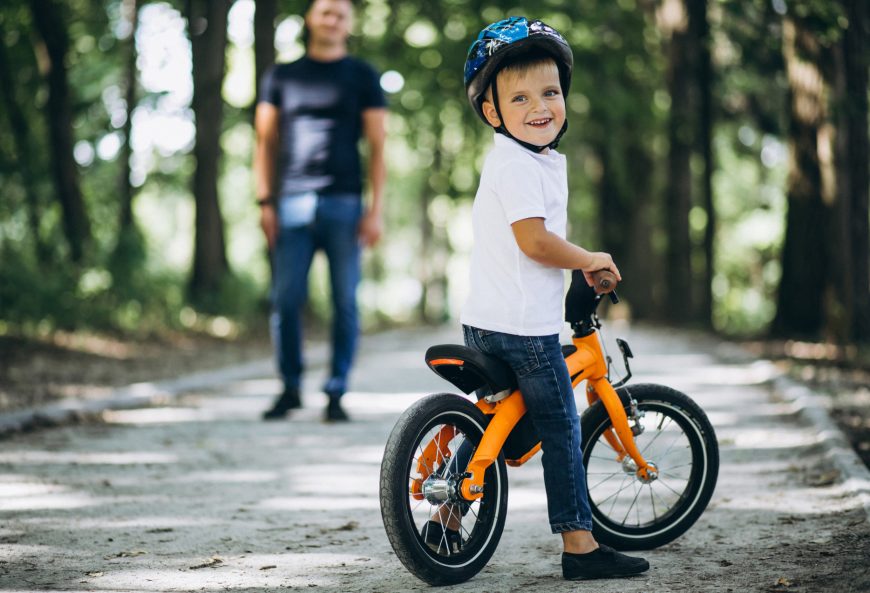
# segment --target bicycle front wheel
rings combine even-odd
[[[468,400],[457,395],[441,393],[428,396],[415,403],[400,418],[387,441],[380,473],[380,494],[381,512],[388,538],[398,558],[412,574],[432,585],[456,584],[468,580],[482,569],[495,551],[504,527],[507,505],[507,485],[506,465],[502,454],[484,473],[483,497],[470,503],[462,499],[459,488],[463,475],[488,423],[486,416]]]
[[[658,470],[654,480],[643,480],[636,475],[637,466],[629,456],[620,457],[605,437],[613,433],[611,421],[602,403],[598,401],[584,413],[582,420],[584,463],[586,468],[594,536],[598,541],[622,550],[651,549],[671,542],[691,527],[704,511],[712,495],[717,480],[719,463],[718,446],[714,430],[703,410],[685,394],[661,385],[642,384],[617,390],[626,411],[630,412],[630,395],[637,403],[638,414],[635,441],[642,456]]]

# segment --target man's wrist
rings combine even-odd
[[[372,199],[369,203],[366,209],[366,214],[381,216],[383,212],[383,202],[379,199]]]

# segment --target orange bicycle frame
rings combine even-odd
[[[590,405],[601,399],[611,420],[612,428],[605,433],[604,437],[616,453],[619,461],[628,456],[636,463],[638,477],[646,479],[655,473],[655,468],[649,465],[636,447],[634,436],[621,400],[607,378],[607,366],[596,331],[586,336],[572,338],[576,350],[565,359],[574,388],[583,380],[587,380],[587,400]],[[461,482],[461,494],[467,500],[474,500],[482,497],[485,471],[497,458],[508,436],[526,412],[525,403],[519,390],[515,390],[509,397],[495,403],[490,403],[481,398],[476,404],[491,420],[467,467],[468,477]],[[520,459],[511,461],[510,465],[520,465],[535,455],[540,448],[540,442]],[[435,454],[437,445],[433,445],[434,439],[426,448],[430,455]],[[429,474],[425,473],[421,483]]]

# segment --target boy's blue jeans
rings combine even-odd
[[[580,425],[570,378],[562,353],[558,335],[542,336],[520,336],[463,326],[464,339],[467,346],[503,359],[514,369],[530,416],[542,442],[542,461],[550,527],[553,533],[581,530],[592,531],[592,519],[589,505],[585,471],[582,460]]]
[[[278,203],[279,232],[273,256],[273,275],[271,328],[278,367],[286,388],[299,388],[303,371],[302,334],[302,311],[308,295],[308,275],[315,252],[320,248],[324,251],[328,260],[332,294],[333,315],[332,328],[332,360],[330,376],[323,390],[332,398],[340,397],[347,388],[347,378],[353,361],[358,335],[356,291],[360,278],[360,245],[358,235],[358,227],[362,213],[362,203],[359,194],[335,194],[324,196],[308,193],[281,197]]]

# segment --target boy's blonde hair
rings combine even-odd
[[[533,71],[551,66],[558,71],[558,65],[552,55],[544,52],[536,52],[521,56],[514,60],[506,61],[502,67],[496,72],[493,78],[493,83],[497,82],[498,78],[503,74],[508,74],[514,76],[521,76]],[[492,102],[492,85],[489,85],[485,92],[485,100]]]

